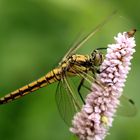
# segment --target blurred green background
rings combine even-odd
[[[139,24],[140,20],[138,12],[140,3],[138,0],[128,1],[91,0],[27,0],[0,0],[0,97],[42,76],[57,65],[59,61],[78,36],[79,35],[83,35],[92,29],[116,9],[119,12],[87,43],[84,46],[79,52],[87,54],[97,47],[104,47],[109,43],[113,43],[113,36],[122,31],[127,31],[134,27],[140,30]],[[0,107],[0,140],[70,140],[72,136],[71,135],[68,128],[59,115],[55,101],[55,90],[57,84],[53,84],[21,99],[11,103],[4,105]],[[110,135],[107,136],[106,140],[140,140],[140,112],[134,117],[123,117],[117,116],[110,131]],[[135,101],[138,111],[140,111],[140,101],[139,96],[140,88],[139,83],[140,85],[140,55],[139,57],[140,50],[139,46],[140,42],[139,39],[140,35],[139,30],[136,35],[136,45],[137,43],[136,52],[132,64],[132,69],[128,77],[124,93],[127,96],[131,98]]]

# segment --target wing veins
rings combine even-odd
[[[73,116],[78,110],[79,108],[80,110],[80,105],[78,104],[73,92],[70,86],[69,81],[68,81],[66,76],[64,76],[59,83],[57,88],[56,95],[56,100],[59,112],[62,118],[66,124],[70,125],[70,122]]]
[[[68,57],[73,54],[80,48],[82,48],[80,47],[84,44],[92,37],[100,30],[101,30],[102,27],[114,16],[117,12],[118,11],[114,11],[114,13],[113,11],[111,15],[110,15],[103,21],[99,24],[89,33],[84,37],[83,38],[80,42],[77,43],[71,48],[69,50],[65,55],[60,63],[62,62]]]

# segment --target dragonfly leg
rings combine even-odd
[[[99,47],[101,48],[96,48],[96,50],[106,50],[108,48],[106,47]]]
[[[101,71],[99,71],[99,73],[97,74],[99,74],[105,71],[109,66],[107,67]]]
[[[92,90],[87,86],[85,85],[84,84],[85,79],[83,78],[82,78],[78,87],[78,93],[83,103],[85,104],[85,100],[84,100],[80,91],[81,89],[81,87],[83,87],[90,91]]]
[[[78,87],[78,93],[83,103],[85,104],[85,102],[80,91],[82,86],[84,83],[84,78],[82,78]]]

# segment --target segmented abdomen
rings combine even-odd
[[[0,99],[0,104],[4,104],[8,102],[12,101],[19,98],[32,92],[39,89],[40,88],[52,83],[53,83],[60,80],[61,79],[61,75],[60,73],[61,69],[59,68],[57,68],[53,70],[48,73],[43,77],[42,77],[39,79],[31,83],[16,90],[8,94],[1,98]]]

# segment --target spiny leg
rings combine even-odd
[[[85,104],[85,102],[80,91],[82,86],[84,82],[84,78],[82,78],[78,87],[78,93],[83,103]]]
[[[105,68],[101,71],[99,70],[97,71],[98,73],[99,74],[105,71],[109,66]]]
[[[78,93],[83,103],[85,104],[85,100],[84,100],[80,91],[81,91],[81,87],[83,87],[90,91],[92,90],[87,86],[85,85],[84,84],[85,79],[83,78],[82,78],[79,84],[78,89]]]

